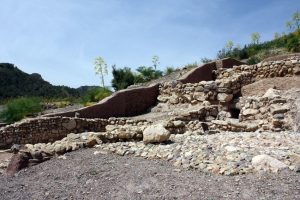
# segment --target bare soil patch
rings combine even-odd
[[[276,174],[253,174],[242,176],[221,176],[205,174],[191,170],[179,170],[174,168],[167,162],[159,160],[149,160],[128,156],[123,157],[109,154],[107,155],[93,155],[94,149],[86,149],[66,154],[66,160],[56,158],[25,170],[20,171],[15,177],[0,177],[0,191],[1,199],[20,199],[24,200],[29,199],[132,199],[300,199],[300,173],[291,172]]]
[[[288,90],[292,88],[300,88],[300,78],[299,76],[296,76],[292,77],[283,77],[269,78],[263,79],[251,84],[247,85],[242,88],[242,96],[263,96],[268,89],[270,88],[274,88],[280,90]]]

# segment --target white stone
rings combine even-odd
[[[176,120],[178,121],[173,121],[173,123],[174,127],[180,127],[184,126],[184,122],[180,120]]]
[[[225,149],[227,152],[234,152],[239,150],[239,148],[232,146],[226,146]]]
[[[280,96],[280,91],[272,88],[269,88],[266,93],[265,93],[263,97],[266,97],[270,99],[275,98]]]
[[[254,168],[258,170],[262,170],[266,171],[271,170],[272,172],[276,172],[288,169],[290,168],[284,163],[268,155],[261,154],[263,155],[258,155],[252,158],[252,164]]]
[[[164,127],[162,124],[157,124],[155,125],[151,125],[144,130],[143,133],[143,141],[145,144],[152,143],[159,143],[164,142],[168,140],[170,136],[170,132],[166,129]]]
[[[228,102],[232,100],[233,96],[232,94],[220,93],[217,95],[217,99],[222,102]]]
[[[246,116],[249,115],[254,115],[258,113],[259,111],[256,109],[247,109],[243,111],[242,114]]]

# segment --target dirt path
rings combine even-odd
[[[237,176],[230,177],[226,176],[218,176],[203,174],[198,171],[188,170],[179,171],[166,162],[155,160],[148,160],[128,156],[122,157],[114,155],[93,155],[94,149],[86,149],[66,154],[66,159],[53,159],[49,161],[21,172],[15,177],[0,177],[0,193],[1,199],[20,199],[24,200],[29,199],[124,199],[253,199],[300,199],[300,173],[273,174]]]

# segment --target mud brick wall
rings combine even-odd
[[[148,87],[144,87],[131,89],[127,89],[119,91],[108,97],[104,99],[100,102],[92,106],[86,107],[75,111],[45,115],[46,116],[55,116],[74,117],[77,112],[80,118],[100,118],[121,117],[125,117],[137,115],[147,111],[150,107],[154,106],[157,102],[157,97],[159,93],[159,87],[157,83],[156,85]]]

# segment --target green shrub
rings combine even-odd
[[[199,66],[197,62],[193,62],[195,63],[190,63],[185,65],[183,68],[190,69],[195,68]]]
[[[89,105],[89,103],[94,102],[98,102],[106,97],[111,95],[112,93],[112,91],[107,88],[102,88],[103,87],[99,88],[96,88],[92,89],[89,91],[87,93],[83,98],[82,101],[84,105]]]
[[[168,75],[172,73],[176,70],[174,67],[166,67],[165,71],[164,72],[165,75]]]
[[[298,38],[294,37],[290,39],[289,39],[286,46],[288,50],[288,51],[293,52],[299,52],[300,50],[300,43]]]
[[[259,58],[258,58],[254,56],[252,57],[251,57],[247,60],[247,64],[251,65],[256,64],[260,62]]]
[[[23,97],[21,98],[15,99],[11,101],[5,105],[5,109],[0,113],[0,117],[4,122],[8,123],[12,123],[20,120],[27,116],[30,116],[42,111],[41,100],[38,98],[31,98]]]

